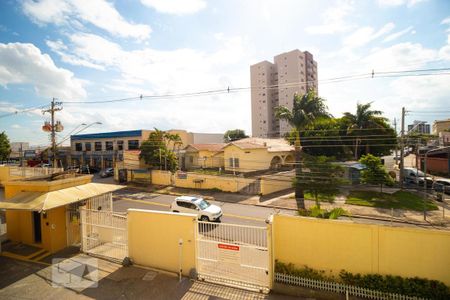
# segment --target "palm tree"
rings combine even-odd
[[[318,120],[322,118],[328,118],[331,116],[327,111],[327,107],[325,104],[325,99],[319,97],[311,90],[306,94],[300,96],[297,94],[294,95],[292,110],[283,106],[275,107],[275,115],[277,119],[285,120],[292,126],[295,133],[295,157],[296,163],[295,167],[296,179],[301,178],[301,167],[300,163],[301,159],[301,149],[300,132],[310,127]],[[304,196],[302,187],[297,183],[295,186],[295,197],[299,208],[305,209]]]
[[[349,124],[347,131],[348,135],[355,134],[361,136],[363,133],[363,129],[378,128],[384,128],[383,124],[384,124],[387,119],[381,116],[384,112],[376,110],[370,110],[372,102],[364,104],[357,103],[356,115],[349,112],[345,112],[343,117]],[[361,142],[361,138],[355,137],[355,149],[354,153],[356,161],[360,157],[358,152],[359,144]],[[369,145],[370,144],[366,143],[366,152],[369,152]]]

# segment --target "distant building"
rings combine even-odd
[[[10,158],[13,159],[18,159],[22,157],[25,151],[30,149],[29,143],[27,142],[11,142],[10,145],[11,151]]]
[[[424,121],[419,121],[415,120],[413,123],[413,124],[408,125],[408,133],[417,132],[415,133],[426,134],[430,134],[431,132],[430,128],[430,124],[426,124],[426,122]]]
[[[444,132],[439,132],[439,146],[450,146],[450,132],[448,132],[442,131]]]
[[[292,51],[280,54],[274,57],[274,63],[267,61],[263,61],[253,65],[250,67],[251,83],[252,134],[253,137],[269,138],[272,137],[280,137],[291,130],[291,126],[286,121],[276,119],[275,115],[274,108],[278,106],[285,106],[291,109],[293,106],[293,98],[295,93],[302,95],[311,89],[317,93],[318,89],[317,64],[314,60],[312,54],[306,51],[302,52],[297,49]]]
[[[104,168],[113,167],[116,161],[124,161],[124,153],[128,151],[132,153],[139,150],[143,141],[147,140],[152,130],[135,130],[99,133],[71,135],[70,164],[75,166],[84,165],[90,165],[91,167]],[[178,134],[182,141],[182,145],[178,148],[181,149],[190,144],[197,143],[221,143],[223,140],[223,134],[197,133],[188,132],[184,130],[171,129],[166,131],[171,134]],[[168,146],[172,149],[172,144]],[[134,169],[134,165],[129,168]]]
[[[433,124],[433,134],[438,135],[439,135],[439,133],[447,130],[448,132],[450,129],[450,119],[446,119],[448,120],[435,120]]]

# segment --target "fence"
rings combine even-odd
[[[40,176],[49,175],[60,172],[64,172],[62,168],[45,168],[31,167],[27,167],[9,166],[9,176],[13,176],[25,178]]]
[[[330,292],[340,293],[344,293],[350,296],[354,296],[364,298],[383,300],[387,299],[392,300],[424,300],[424,298],[417,297],[379,291],[335,282],[324,281],[305,278],[287,274],[279,273],[275,273],[275,281],[279,283],[284,283],[284,284],[300,286],[309,288],[318,289]]]

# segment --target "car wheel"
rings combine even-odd
[[[208,222],[209,221],[209,217],[207,216],[203,216],[205,215],[201,216],[200,220],[203,221]]]

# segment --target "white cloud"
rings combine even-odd
[[[393,33],[387,36],[383,41],[383,43],[390,42],[397,39],[402,36],[409,33],[414,33],[414,28],[413,26],[409,26],[403,30]]]
[[[78,66],[82,66],[95,69],[101,70],[105,70],[105,68],[104,67],[90,62],[76,57],[76,56],[68,54],[64,51],[67,51],[67,48],[61,40],[55,41],[51,41],[47,40],[46,43],[49,48],[54,52],[60,55],[62,61],[69,64]]]
[[[381,6],[398,6],[405,5],[408,7],[412,7],[419,3],[429,1],[427,0],[378,0],[378,4]]]
[[[23,127],[18,124],[13,124],[12,123],[11,128],[15,129],[19,129]]]
[[[372,41],[378,38],[383,35],[387,34],[395,28],[395,23],[390,22],[386,24],[381,28],[377,31],[371,27],[364,27],[360,28],[345,38],[343,42],[345,47],[354,48],[363,46]]]
[[[189,14],[195,13],[205,8],[206,6],[206,1],[202,0],[141,0],[142,4],[155,9],[156,10],[161,13],[174,14],[178,15]]]
[[[354,27],[345,19],[354,11],[353,3],[349,1],[337,1],[334,6],[327,9],[322,16],[323,21],[321,25],[317,25],[306,27],[305,31],[310,34],[332,34],[336,33],[345,32],[349,30]]]
[[[437,59],[437,50],[425,48],[420,44],[407,42],[393,45],[392,47],[374,49],[371,54],[365,57],[362,61],[369,69],[381,70],[404,69],[409,69],[413,66],[423,66],[427,63]]]
[[[33,85],[38,95],[46,97],[69,98],[82,98],[86,96],[86,92],[82,84],[81,80],[76,78],[73,73],[65,69],[57,67],[49,55],[41,53],[40,49],[32,44],[18,43],[12,43],[6,44],[0,43],[0,85],[6,87],[12,84],[29,84]]]
[[[135,85],[138,90],[140,85],[146,84],[145,90],[151,90],[160,92],[189,91],[230,85],[236,77],[229,75],[234,73],[233,66],[237,65],[247,53],[244,48],[244,40],[240,37],[226,37],[221,34],[214,35],[219,42],[218,51],[207,53],[187,48],[164,51],[148,48],[138,50],[126,51],[119,45],[97,35],[80,33],[70,36],[70,50],[62,46],[57,42],[49,42],[62,57],[70,57],[79,61],[99,67],[117,70],[122,74],[121,82],[114,83],[116,88],[123,87],[128,91]],[[217,68],[222,68],[226,72],[217,72]]]
[[[135,24],[124,19],[111,3],[103,0],[92,0],[88,1],[80,0],[43,0],[39,1],[29,0],[25,0],[22,6],[24,13],[34,21],[39,24],[53,23],[57,25],[72,25],[76,27],[82,26],[79,22],[89,23],[110,33],[122,37],[130,37],[142,40],[149,38],[151,31],[150,26],[142,24]]]

